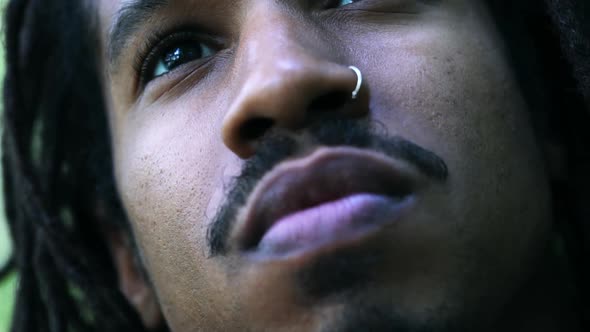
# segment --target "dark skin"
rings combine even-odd
[[[119,0],[101,0],[98,6],[103,30],[105,78],[118,189],[132,226],[142,261],[152,283],[146,282],[124,236],[111,237],[123,291],[150,328],[165,320],[173,331],[313,331],[354,329],[357,325],[389,330],[401,327],[485,331],[577,331],[565,271],[552,249],[555,239],[549,185],[553,174],[544,167],[543,143],[535,140],[527,109],[505,55],[504,47],[482,2],[470,0],[426,1],[398,0],[329,1],[215,0],[174,0],[152,12],[121,44],[111,40],[115,20],[124,2]],[[322,171],[322,160],[342,159],[341,165],[321,178],[349,178],[375,172],[376,165],[386,165],[416,183],[407,194],[413,201],[402,215],[395,213],[362,214],[363,224],[378,220],[380,226],[369,231],[347,228],[343,234],[319,243],[299,242],[302,248],[282,255],[241,245],[249,215],[277,173],[279,178]],[[265,128],[304,137],[316,106],[336,117],[380,122],[390,136],[401,137],[443,159],[449,174],[442,182],[425,176],[413,163],[367,148],[327,147],[298,139],[302,148],[269,172],[238,209],[226,235],[227,250],[213,255],[206,234],[219,208],[227,203],[228,182],[256,152],[265,137],[247,134],[260,119],[271,120]],[[338,276],[341,268],[362,271],[352,283],[344,283],[326,295],[310,292],[322,277],[309,273],[303,287],[300,276],[318,264],[329,265],[333,258],[344,258],[346,267],[337,264],[328,272]],[[356,65],[364,74],[364,85],[357,100],[325,104],[315,102],[327,96],[339,100],[354,89],[358,77],[347,66]],[[164,47],[149,47],[151,62],[138,54],[156,28],[175,34]],[[294,194],[284,185],[286,198],[320,190],[316,180]],[[369,175],[360,182],[377,185],[388,179]],[[268,206],[285,206],[285,200],[274,201],[269,193]],[[340,205],[328,210],[338,216]]]

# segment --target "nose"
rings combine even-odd
[[[235,69],[241,85],[223,121],[222,134],[224,144],[240,157],[246,158],[255,153],[257,143],[269,129],[276,127],[289,130],[302,129],[313,117],[322,113],[331,112],[344,116],[359,117],[369,112],[366,89],[362,88],[356,98],[352,99],[352,93],[356,88],[360,78],[348,65],[336,60],[338,55],[335,47],[321,37],[319,32],[310,32],[310,27],[301,23],[301,18],[296,19],[275,9],[271,15],[270,10],[259,14],[265,17],[251,17],[244,23],[245,27],[236,56]]]

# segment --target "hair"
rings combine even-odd
[[[13,243],[13,254],[8,264],[0,272],[0,279],[17,270],[19,279],[12,325],[12,332],[39,331],[146,331],[138,315],[119,290],[117,276],[104,235],[113,230],[131,232],[114,184],[110,141],[101,81],[98,18],[85,1],[11,0],[6,11],[6,32],[7,70],[5,79],[2,157],[6,212]],[[588,286],[590,249],[589,226],[590,177],[586,174],[590,168],[588,121],[588,107],[590,100],[590,5],[580,0],[546,0],[544,5],[534,2],[542,10],[529,11],[515,5],[518,1],[489,1],[492,12],[507,43],[507,48],[522,89],[531,109],[550,109],[547,114],[540,112],[532,118],[539,119],[539,131],[547,132],[566,147],[566,179],[554,185],[556,219],[563,238],[580,293],[579,298],[580,318],[589,330],[590,290]],[[541,101],[539,90],[554,91]],[[552,107],[542,107],[547,101]],[[513,33],[518,28],[523,34]]]

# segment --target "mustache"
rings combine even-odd
[[[221,206],[208,227],[207,234],[207,241],[210,257],[227,254],[227,241],[231,228],[240,208],[246,204],[247,199],[263,176],[283,161],[304,155],[309,151],[320,146],[332,147],[341,146],[369,149],[379,152],[387,156],[410,163],[426,176],[438,182],[445,182],[449,176],[447,165],[444,160],[433,152],[419,146],[402,137],[389,135],[385,126],[379,122],[362,119],[348,119],[325,117],[307,126],[303,131],[295,133],[279,129],[271,129],[260,141],[254,156],[246,160],[238,176],[231,180],[227,189],[226,200]]]

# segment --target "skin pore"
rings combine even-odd
[[[317,1],[305,0],[183,0],[151,1],[140,11],[127,10],[137,1],[101,0],[98,6],[103,31],[105,79],[118,190],[132,226],[141,258],[151,282],[147,283],[130,263],[129,246],[114,246],[123,290],[148,326],[155,327],[163,316],[172,331],[353,331],[362,326],[380,330],[558,331],[569,318],[568,295],[558,289],[563,278],[551,248],[553,239],[550,182],[541,151],[532,130],[527,109],[484,1],[462,0],[422,1],[404,0]],[[221,208],[232,203],[230,193],[253,158],[266,159],[260,153],[268,140],[265,129],[293,139],[297,148],[263,170],[300,170],[340,154],[369,163],[386,160],[422,183],[411,191],[413,202],[396,223],[357,241],[288,256],[254,257],[236,243],[254,197],[266,188],[253,183],[222,236],[227,250],[212,254],[208,234]],[[347,133],[354,131],[356,122],[375,124],[382,137],[403,139],[443,160],[448,172],[442,182],[425,177],[414,163],[374,148],[345,143]],[[322,117],[351,120],[345,131],[329,130],[330,144],[316,137],[310,127],[322,127]],[[365,170],[360,162],[342,166],[327,177],[362,177]],[[358,100],[347,100],[358,78],[347,66],[355,65],[363,72],[364,84]],[[361,179],[367,183],[385,180],[368,176]],[[340,283],[336,282],[343,273],[352,276]],[[301,191],[324,190],[311,185]],[[271,199],[269,205],[289,204]],[[327,286],[330,292],[312,292]]]

